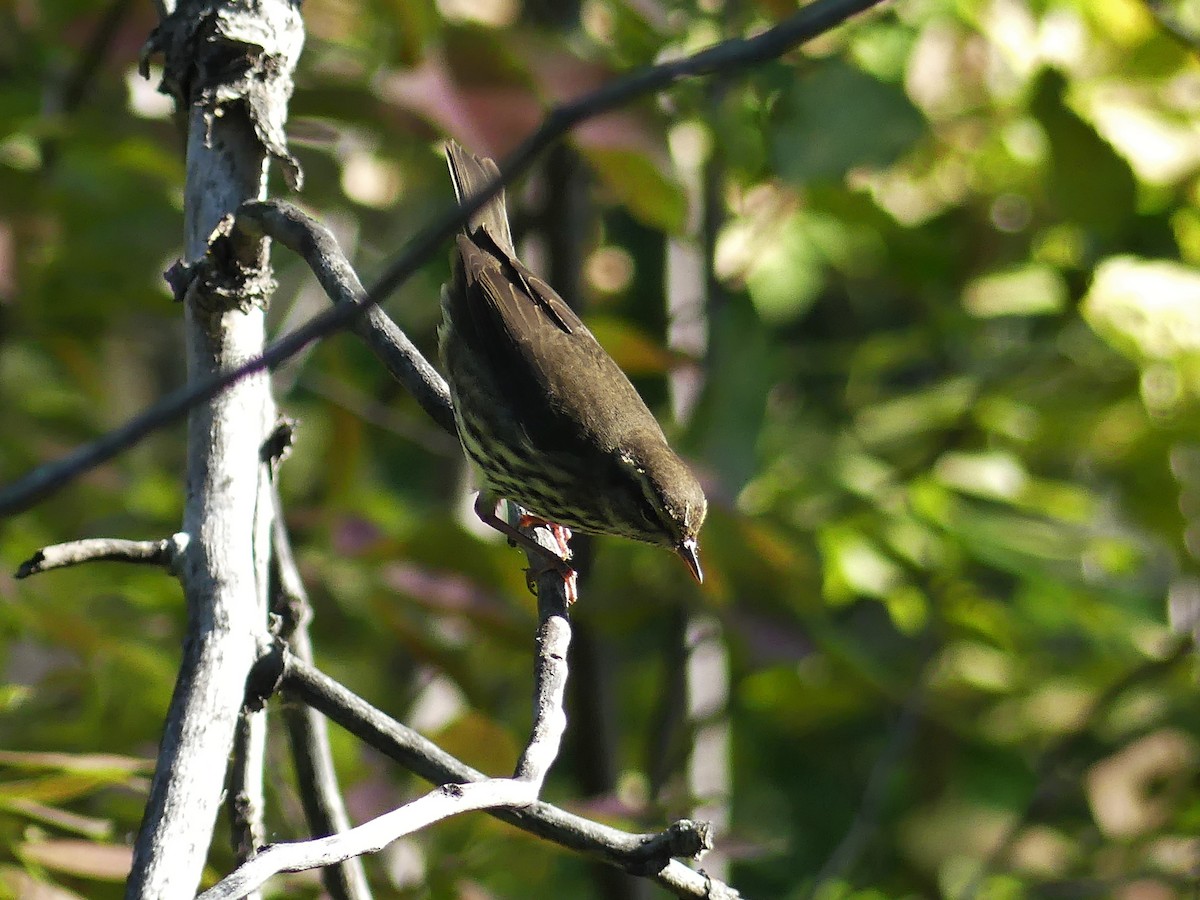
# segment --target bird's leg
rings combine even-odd
[[[525,527],[544,524],[549,528],[562,553],[561,557],[495,514],[497,499],[480,492],[474,505],[474,510],[481,521],[503,534],[518,545],[546,561],[548,568],[560,574],[565,581],[568,605],[577,599],[576,581],[577,573],[567,562],[570,552],[567,542],[571,533],[566,527],[527,516],[522,516],[521,525]],[[541,573],[533,572],[533,576]]]

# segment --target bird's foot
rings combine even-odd
[[[577,572],[568,564],[571,554],[568,542],[572,533],[567,527],[524,514],[519,521],[520,527],[547,527],[553,537],[558,548],[558,552],[543,546],[527,534],[495,515],[496,499],[481,493],[475,502],[475,510],[480,519],[509,538],[510,542],[525,549],[545,562],[545,567],[527,569],[526,573],[530,591],[534,591],[536,579],[546,572],[554,571],[563,577],[568,606],[577,600]]]
[[[556,572],[563,577],[567,606],[571,605],[578,599],[577,584],[577,571],[566,562],[573,556],[569,544],[572,533],[568,527],[526,514],[521,515],[518,526],[523,528],[538,527],[546,527],[558,546],[559,554],[557,558],[547,548],[542,548],[547,566],[540,569],[527,569],[527,577],[532,590],[538,577],[550,571]]]
[[[548,529],[558,546],[559,554],[563,560],[569,560],[572,556],[572,552],[569,546],[569,541],[573,534],[568,527],[533,516],[524,512],[519,519],[518,525],[523,528],[544,527]]]

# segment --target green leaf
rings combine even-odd
[[[1130,166],[1096,130],[1065,104],[1066,80],[1060,73],[1047,69],[1035,84],[1030,109],[1043,128],[1050,148],[1051,163],[1048,190],[1060,216],[1077,223],[1102,238],[1109,239],[1130,226],[1135,204],[1135,180]]]
[[[1034,264],[1014,267],[987,274],[969,283],[963,295],[963,305],[971,315],[983,318],[1006,316],[1047,315],[1059,313],[1065,308],[1067,295],[1066,285],[1061,275],[1048,266]]]
[[[1141,366],[1160,361],[1179,364],[1200,363],[1200,274],[1194,269],[1169,260],[1146,260],[1130,256],[1108,258],[1097,266],[1094,279],[1082,305],[1084,318],[1098,334],[1120,352]]]
[[[661,166],[645,154],[628,150],[590,147],[585,145],[579,148],[593,167],[600,179],[633,216],[648,225],[673,234],[681,231],[686,220],[687,204],[682,188],[665,174]]]
[[[793,81],[779,98],[774,115],[771,156],[778,174],[797,184],[842,178],[850,169],[861,166],[881,168],[892,164],[911,148],[926,131],[926,121],[898,85],[879,80],[840,60],[829,60]]]

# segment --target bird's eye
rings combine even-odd
[[[658,508],[653,499],[653,488],[644,470],[628,457],[623,457],[621,461],[634,469],[636,487],[630,493],[634,494],[632,508],[636,510],[638,516],[651,532],[658,532],[663,526],[663,520]]]
[[[656,508],[643,490],[638,490],[635,499],[635,507],[639,515],[643,520],[647,524],[653,528],[659,527],[660,521]]]

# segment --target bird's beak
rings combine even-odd
[[[698,546],[695,538],[688,538],[681,542],[675,549],[677,554],[683,560],[698,583],[703,584],[703,575],[698,556]]]

